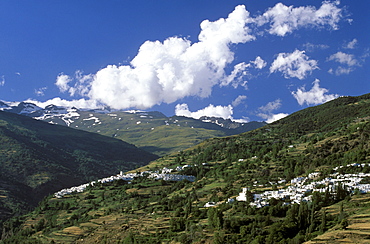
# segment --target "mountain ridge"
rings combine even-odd
[[[133,110],[129,111],[115,110],[109,108],[95,109],[78,109],[74,107],[68,108],[52,105],[41,108],[32,103],[23,102],[19,103],[3,103],[2,107],[0,104],[0,109],[11,112],[27,116],[54,124],[66,125],[66,126],[117,138],[135,145],[159,156],[178,152],[209,138],[226,136],[238,134],[258,128],[266,124],[265,122],[258,122],[254,121],[246,123],[233,122],[229,119],[203,117],[199,119],[195,119],[182,116],[175,116],[167,117],[163,113],[156,111],[143,111]]]

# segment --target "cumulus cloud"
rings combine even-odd
[[[35,104],[40,107],[44,108],[49,105],[54,105],[64,107],[76,107],[82,109],[91,109],[102,108],[103,106],[104,105],[100,104],[93,100],[80,99],[76,100],[67,100],[57,97],[44,102],[42,102],[31,99],[26,100],[26,102],[34,103]]]
[[[69,92],[71,96],[80,95],[84,96],[88,94],[90,90],[90,82],[93,80],[94,76],[93,74],[84,75],[82,71],[79,70],[75,72],[75,75],[74,80],[76,81],[74,85],[74,86],[69,88]]]
[[[325,88],[321,88],[319,84],[321,82],[317,79],[313,82],[313,86],[310,91],[306,91],[305,87],[298,88],[296,92],[292,92],[292,94],[299,104],[302,105],[306,103],[308,105],[316,105],[324,103],[339,97],[339,95],[335,94],[326,94],[329,90]]]
[[[215,105],[211,104],[208,106],[195,112],[191,112],[187,104],[177,104],[175,108],[175,114],[178,116],[183,116],[191,118],[198,119],[204,116],[209,117],[221,118],[225,119],[229,119],[235,122],[241,123],[245,123],[249,122],[249,118],[245,117],[244,117],[240,119],[234,119],[232,115],[233,115],[233,106],[231,105],[223,106],[217,105],[219,106],[213,106]]]
[[[260,69],[264,68],[267,64],[267,62],[266,62],[259,56],[258,55],[254,61],[252,61],[250,62],[254,64],[256,69]]]
[[[234,108],[230,105],[226,106],[215,106],[211,104],[209,106],[195,112],[191,112],[189,109],[187,104],[177,104],[175,110],[175,114],[178,116],[183,116],[198,119],[204,116],[211,117],[221,118],[226,119],[232,119],[233,109]]]
[[[55,85],[58,87],[61,92],[65,92],[69,90],[70,86],[68,85],[72,80],[69,76],[62,73],[63,74],[61,74],[57,77]]]
[[[266,123],[271,123],[276,121],[289,115],[290,114],[282,113],[274,114],[273,112],[281,107],[282,103],[280,99],[275,99],[277,100],[268,103],[264,106],[259,107],[258,110],[259,111],[257,115],[266,121]]]
[[[84,75],[82,71],[78,70],[75,73],[74,77],[69,76],[64,74],[63,73],[58,76],[55,83],[61,92],[67,92],[72,96],[79,95],[84,96],[88,95],[89,92],[91,87],[91,82],[95,76],[91,74],[85,75]],[[74,85],[70,87],[69,83],[72,83],[73,81]]]
[[[252,67],[258,69],[264,68],[267,64],[262,58],[258,57],[252,62],[238,62],[230,74],[225,74],[234,60],[234,53],[232,49],[236,44],[240,44],[255,40],[260,27],[270,23],[269,34],[283,36],[297,29],[308,26],[331,26],[334,30],[341,16],[341,10],[337,7],[337,3],[324,2],[318,10],[313,7],[300,7],[296,8],[279,4],[257,17],[251,17],[244,5],[239,5],[225,18],[221,18],[215,21],[204,20],[200,25],[199,41],[194,43],[186,38],[170,37],[163,41],[146,41],[140,47],[137,54],[128,65],[109,65],[94,74],[84,75],[78,70],[74,76],[68,76],[62,73],[57,77],[56,84],[61,92],[67,92],[72,96],[80,96],[85,97],[87,101],[93,101],[118,109],[134,108],[141,109],[146,109],[162,103],[172,103],[180,99],[191,96],[203,98],[210,96],[214,86],[240,86],[247,87],[248,69]],[[274,65],[270,68],[271,72],[279,71],[284,72],[286,77],[304,78],[306,74],[317,67],[316,61],[308,59],[303,52],[297,51],[292,54],[280,54]],[[291,55],[297,55],[296,59]]]
[[[284,113],[280,113],[276,114],[269,114],[267,118],[266,116],[266,121],[264,122],[268,123],[272,123],[283,118],[287,117],[290,114]]]
[[[337,24],[340,20],[342,16],[342,10],[336,6],[339,5],[339,1],[331,2],[325,0],[319,10],[312,6],[300,7],[295,8],[292,6],[287,6],[281,3],[276,4],[275,6],[269,9],[262,15],[257,18],[257,22],[261,27],[261,25],[270,24],[269,33],[280,36],[285,36],[285,35],[293,32],[293,31],[303,27],[318,27],[329,26],[334,30],[338,29]]]
[[[246,100],[247,96],[243,95],[239,95],[232,103],[233,108],[234,107],[236,107],[245,101],[243,100]]]
[[[197,96],[203,98],[210,96],[213,87],[225,79],[225,67],[234,60],[234,54],[230,48],[231,44],[244,43],[255,39],[247,25],[252,19],[244,6],[240,5],[226,17],[213,22],[206,20],[201,23],[201,31],[199,35],[199,42],[192,43],[185,38],[171,37],[162,42],[158,41],[146,41],[140,48],[136,57],[131,61],[130,65],[124,65],[120,66],[110,65],[96,73],[91,83],[88,97],[116,108],[128,108],[133,107],[141,109],[149,108],[157,104],[174,102],[179,99],[189,96]],[[243,72],[244,64],[240,64],[235,72]]]
[[[277,71],[282,72],[285,78],[293,78],[293,77],[303,80],[307,74],[312,72],[313,70],[318,69],[317,62],[316,60],[309,60],[309,57],[305,53],[305,51],[296,50],[292,53],[279,53],[276,59],[275,59],[270,67],[270,74]]]

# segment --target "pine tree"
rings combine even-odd
[[[216,208],[210,208],[208,211],[207,216],[208,214],[208,223],[211,228],[218,229],[218,230],[222,228],[223,222],[223,213],[219,210]]]
[[[326,216],[326,211],[324,210],[321,217],[321,223],[319,228],[321,233],[325,232],[326,228],[327,217]]]

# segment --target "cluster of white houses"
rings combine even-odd
[[[249,204],[257,208],[269,205],[269,200],[273,198],[278,199],[283,199],[286,204],[290,204],[299,203],[303,201],[311,201],[313,192],[324,192],[328,190],[334,193],[336,185],[341,184],[351,191],[358,189],[361,193],[366,193],[370,192],[370,184],[361,184],[362,179],[366,177],[370,177],[370,173],[344,174],[339,174],[337,171],[342,168],[349,167],[361,167],[370,166],[370,164],[351,164],[344,166],[339,166],[334,168],[334,173],[321,180],[316,180],[321,174],[317,172],[311,173],[306,177],[298,177],[291,180],[290,184],[287,188],[283,189],[267,191],[259,194],[253,194],[254,200]],[[192,167],[191,165],[177,166],[175,169],[165,168],[159,171],[146,171],[134,173],[123,174],[122,171],[118,175],[112,176],[78,186],[72,187],[67,189],[63,189],[55,193],[54,196],[61,199],[63,196],[77,192],[82,192],[89,186],[93,186],[97,183],[106,183],[118,180],[124,180],[129,182],[137,177],[145,177],[157,180],[174,181],[188,180],[189,181],[195,181],[196,177],[195,176],[187,175],[173,174],[174,171],[181,171],[188,167]],[[236,198],[237,201],[247,201],[248,188],[243,188],[242,192]],[[218,204],[212,202],[207,204],[203,207],[213,207]],[[286,180],[280,180],[278,184],[284,184]],[[234,199],[228,199],[228,203],[234,202]]]
[[[269,200],[273,198],[278,199],[283,199],[288,204],[300,203],[302,201],[311,201],[312,196],[310,193],[317,191],[320,192],[324,192],[328,190],[334,193],[336,185],[341,184],[347,188],[347,190],[353,191],[357,189],[362,193],[366,193],[370,192],[370,184],[360,184],[361,180],[365,177],[370,177],[370,173],[346,174],[340,174],[336,172],[332,174],[328,177],[322,180],[317,181],[313,180],[318,177],[320,173],[310,173],[307,177],[298,177],[291,180],[291,184],[286,188],[273,191],[266,191],[260,194],[253,194],[255,200],[249,204],[258,208],[269,205]],[[243,188],[242,192],[236,198],[237,201],[247,201],[247,188]],[[348,164],[350,165],[337,167],[332,170],[336,171],[340,168],[349,167],[365,167],[365,164]]]
[[[118,180],[130,181],[138,177],[143,177],[152,178],[157,180],[172,181],[180,181],[182,180],[195,181],[196,177],[194,176],[174,174],[168,174],[174,170],[171,169],[163,168],[161,173],[158,171],[153,172],[151,171],[146,171],[135,173],[131,173],[125,174],[121,171],[119,175],[112,176],[88,183],[66,189],[63,189],[55,193],[54,196],[58,198],[62,198],[63,196],[71,194],[77,192],[82,192],[89,186],[93,186],[97,183],[106,183]]]

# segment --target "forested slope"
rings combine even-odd
[[[119,172],[121,170],[129,170],[146,164],[157,157],[120,140],[56,125],[52,125],[45,122],[39,121],[23,116],[0,111],[0,199],[1,203],[0,220],[10,216],[15,212],[20,212],[33,206],[45,196],[62,188],[85,182],[89,180]]]

